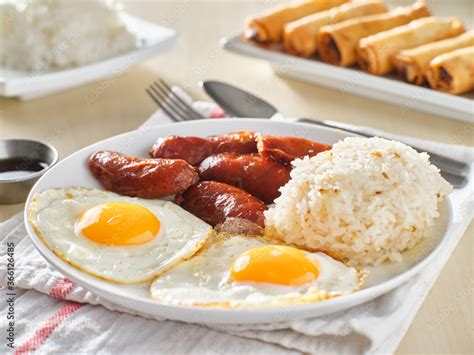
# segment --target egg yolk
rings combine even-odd
[[[81,215],[76,223],[75,230],[76,234],[81,233],[90,240],[94,242],[110,246],[126,246],[143,244],[153,239],[157,234],[160,228],[160,222],[157,217],[146,208],[137,204],[125,202],[112,202],[97,205],[87,210]]]
[[[260,282],[292,286],[297,286],[312,282],[317,279],[319,272],[318,266],[314,262],[309,259],[305,253],[293,247],[273,245],[267,245],[246,251],[235,260],[231,268],[231,276],[235,281],[242,282]]]

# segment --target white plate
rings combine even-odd
[[[78,186],[101,188],[99,184],[90,173],[87,167],[87,160],[92,153],[100,149],[113,150],[139,156],[147,156],[149,149],[158,137],[170,135],[184,135],[205,136],[225,133],[238,130],[254,130],[267,134],[299,136],[308,138],[328,144],[332,144],[348,136],[343,132],[308,124],[281,122],[253,119],[224,119],[220,120],[206,120],[164,125],[126,133],[89,146],[64,159],[44,175],[33,188],[26,203],[25,214],[25,223],[29,234],[36,247],[45,259],[73,281],[108,300],[135,311],[150,315],[189,322],[231,324],[269,323],[318,316],[345,309],[365,302],[391,290],[410,279],[426,265],[443,246],[445,231],[450,227],[451,215],[450,204],[446,203],[441,206],[441,217],[437,221],[433,235],[425,242],[420,243],[414,250],[404,254],[404,264],[386,264],[373,269],[363,289],[355,293],[321,302],[280,308],[246,309],[214,309],[194,307],[181,307],[166,305],[152,299],[148,296],[146,286],[126,286],[109,283],[84,273],[61,260],[47,248],[35,233],[28,219],[28,211],[33,195],[44,190],[57,187]]]
[[[317,84],[353,94],[368,97],[382,101],[400,105],[403,111],[414,109],[445,116],[449,118],[470,122],[474,122],[474,92],[457,96],[410,84],[398,79],[395,75],[384,77],[368,74],[356,68],[344,68],[324,63],[318,59],[306,59],[286,54],[279,45],[265,48],[249,42],[244,39],[242,33],[221,39],[223,48],[236,53],[268,61],[278,74]]]
[[[74,87],[104,78],[121,75],[133,65],[143,61],[171,48],[176,41],[177,35],[176,31],[124,14],[123,19],[128,28],[135,34],[139,42],[139,47],[127,53],[94,63],[79,67],[42,73],[32,73],[24,71],[12,70],[0,67],[0,96],[12,97],[19,96],[26,99],[36,97]]]

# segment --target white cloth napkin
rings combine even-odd
[[[471,163],[471,173],[469,185],[451,194],[450,199],[454,210],[453,223],[447,233],[448,245],[425,270],[408,282],[394,290],[368,303],[337,313],[317,318],[282,323],[253,326],[237,326],[195,325],[160,319],[153,320],[106,301],[74,284],[50,266],[38,253],[27,236],[21,213],[0,225],[0,279],[3,299],[7,299],[9,293],[15,293],[15,345],[18,353],[36,350],[43,352],[123,353],[233,353],[272,354],[297,352],[326,354],[365,353],[369,354],[394,352],[440,272],[472,218],[474,208],[473,187],[473,172],[474,148],[443,144],[406,137],[399,137],[383,133],[387,136]],[[15,245],[14,257],[15,291],[8,290],[7,250],[8,242]],[[222,111],[214,105],[206,102],[195,102],[193,107],[209,116],[222,118]],[[170,121],[160,110],[142,125],[141,129]],[[6,314],[10,307],[6,302],[2,302],[0,307],[2,314]],[[374,134],[379,133],[368,127],[350,127]],[[0,334],[6,334],[8,323],[1,321]],[[192,101],[187,95],[180,91],[183,98]],[[4,351],[11,350],[5,346]]]

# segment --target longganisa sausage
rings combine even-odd
[[[192,186],[183,193],[176,196],[176,202],[189,212],[201,219],[214,226],[220,225],[230,218],[235,218],[248,221],[260,227],[264,228],[264,217],[263,213],[267,206],[257,198],[238,188],[224,183],[213,181],[202,181],[197,184]]]
[[[257,153],[257,141],[258,133],[250,131],[239,131],[221,135],[217,135],[206,138],[188,136],[188,137],[171,136],[163,138],[159,138],[150,151],[151,158],[163,158],[182,159],[194,166],[199,165],[203,160],[209,156],[220,153],[229,152],[243,154]]]
[[[154,158],[181,159],[186,161],[193,166],[199,165],[205,158],[214,153],[216,144],[213,142],[205,138],[195,137],[190,137],[171,136],[163,138],[159,138],[150,151],[150,156]]]
[[[223,153],[230,152],[228,153],[246,154],[257,153],[257,140],[260,135],[259,133],[252,131],[237,131],[222,135],[217,135],[208,137],[208,140],[212,141],[216,145],[214,149],[214,154]]]
[[[257,197],[265,203],[270,204],[280,195],[279,188],[287,183],[290,178],[290,169],[282,164],[256,154],[244,155],[240,155],[233,153],[224,153],[207,157],[199,166],[200,181],[217,181],[238,187]]]
[[[280,137],[269,135],[259,137],[257,145],[259,154],[263,156],[274,160],[286,165],[290,165],[293,160],[298,158],[302,158],[305,156],[313,157],[323,151],[333,148],[329,145],[328,145],[312,141],[304,138],[296,137]]]
[[[91,172],[101,183],[106,189],[120,194],[134,197],[149,198],[160,198],[177,194],[182,192],[192,185],[198,182],[199,178],[197,170],[184,160],[168,159],[145,159],[131,156],[111,151],[98,151],[89,158],[88,165]]]

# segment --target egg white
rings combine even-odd
[[[198,251],[205,243],[207,239],[213,232],[212,227],[172,202],[160,200],[150,200],[128,197],[105,191],[80,187],[47,190],[34,196],[29,211],[31,224],[46,246],[62,259],[79,269],[102,279],[124,284],[139,283],[151,280],[169,269],[181,261],[190,257]],[[75,234],[75,223],[77,219],[83,212],[92,207],[106,202],[129,202],[145,207],[159,219],[161,225],[158,234],[150,241],[140,245],[126,246],[109,246],[92,241],[80,234]]]
[[[232,236],[220,239],[209,246],[204,248],[190,260],[181,263],[155,280],[150,287],[151,297],[165,303],[192,306],[221,307],[225,308],[234,307],[256,307],[315,302],[350,293],[358,290],[363,279],[363,275],[353,268],[349,267],[325,254],[321,253],[307,253],[309,258],[315,261],[319,269],[319,276],[315,281],[309,284],[298,286],[287,286],[265,283],[238,283],[230,279],[230,269],[235,259],[248,250],[272,243],[252,237],[240,236]]]

